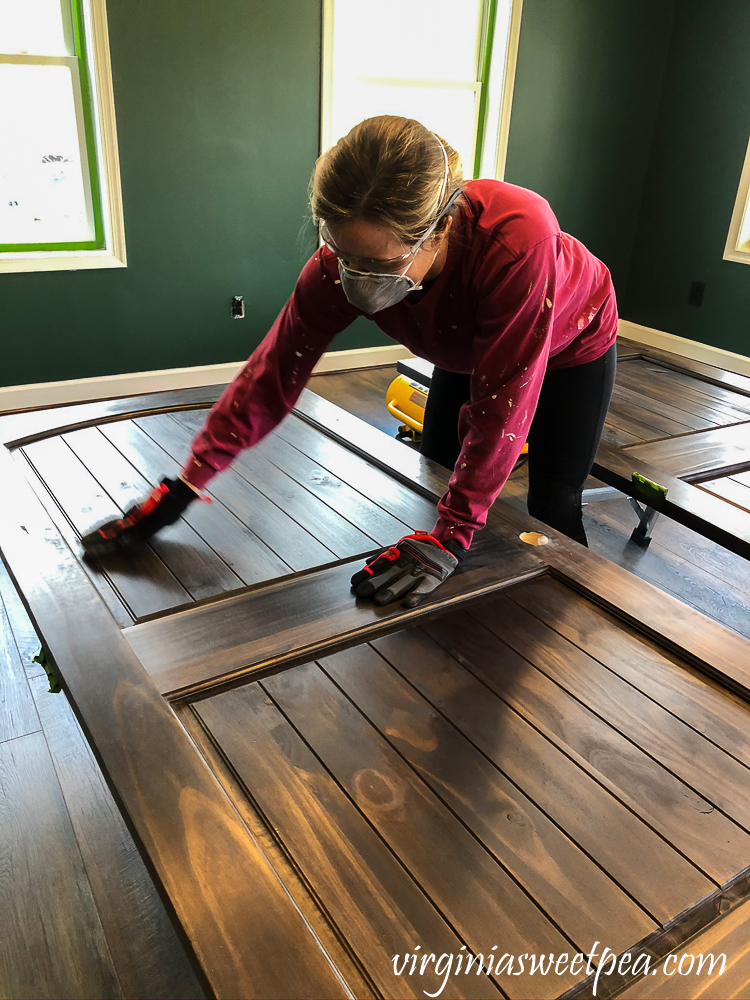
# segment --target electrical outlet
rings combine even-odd
[[[231,317],[234,319],[245,319],[245,306],[244,297],[240,295],[241,296],[233,296],[231,303]]]
[[[688,302],[689,306],[699,307],[702,305],[705,288],[705,282],[693,281],[690,287]]]

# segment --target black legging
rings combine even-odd
[[[527,507],[531,515],[587,546],[587,540],[582,521],[581,495],[598,447],[615,379],[616,349],[614,344],[604,356],[592,362],[573,367],[547,371],[528,436],[529,452],[528,460],[529,480]],[[450,470],[454,468],[460,449],[457,429],[460,408],[470,397],[470,376],[434,368],[425,413],[421,452]]]

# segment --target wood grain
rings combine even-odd
[[[277,435],[297,449],[302,450],[322,466],[352,486],[372,497],[382,491],[382,472],[368,461],[315,430],[297,416],[293,416],[280,425]],[[387,499],[387,508],[394,516],[413,529],[431,526],[436,517],[435,504],[389,477]]]
[[[462,618],[446,616],[427,625],[427,633],[476,676],[480,681],[532,724],[560,749],[571,757],[715,882],[720,884],[744,867],[750,852],[750,835],[720,812],[706,799],[618,732],[611,723],[599,717],[555,684],[486,629],[471,626]]]
[[[679,387],[688,386],[703,395],[710,401],[710,406],[719,404],[750,417],[750,401],[746,392],[741,392],[719,385],[708,379],[698,378],[692,371],[669,366],[666,372],[667,376]]]
[[[112,580],[104,575],[97,563],[80,558],[80,533],[75,530],[54,499],[23,451],[20,449],[9,453],[10,458],[55,527],[60,537],[72,552],[79,554],[79,566],[97,590],[114,618],[122,628],[132,624],[136,616],[128,606],[123,595],[118,592]],[[27,607],[33,621],[34,613]]]
[[[367,423],[333,403],[304,389],[295,408],[295,416],[305,421],[345,447],[378,468],[388,470],[393,478],[434,501],[445,492],[449,478],[447,470],[419,453],[388,437]]]
[[[574,943],[578,949],[586,953],[605,932],[613,947],[625,947],[653,930],[656,923],[565,835],[546,815],[419,694],[371,645],[362,645],[320,660],[321,667],[429,786],[440,797]],[[389,644],[390,657],[398,658],[399,634]],[[407,641],[402,649],[409,656],[413,647]]]
[[[55,437],[31,445],[24,451],[36,471],[79,536],[87,532],[98,522],[119,516],[122,512],[61,438]],[[161,610],[190,602],[190,596],[151,548],[146,547],[127,554],[115,556],[107,560],[106,566],[100,565],[99,572],[109,580],[136,618]]]
[[[345,677],[339,674],[335,682],[315,668],[289,669],[261,683],[276,700],[276,707],[265,719],[269,760],[273,760],[270,741],[278,739],[276,753],[282,756],[288,747],[295,747],[293,760],[306,761],[315,777],[316,791],[305,800],[313,809],[314,797],[328,787],[329,802],[338,802],[340,821],[356,815],[358,828],[379,831],[360,835],[373,844],[387,841],[395,855],[414,872],[423,889],[464,940],[481,941],[498,899],[482,894],[479,920],[469,912],[459,879],[460,864],[443,885],[436,882],[437,860],[428,865],[432,850],[442,859],[452,853],[456,830],[461,851],[465,851],[472,877],[492,888],[500,870],[523,902],[499,906],[504,915],[518,916],[521,936],[531,927],[530,937],[558,950],[574,936],[563,927],[563,864],[580,864],[580,870],[605,899],[619,900],[623,918],[619,931],[625,940],[630,922],[644,921],[646,929],[693,903],[711,889],[711,882],[663,839],[667,836],[717,879],[745,849],[722,812],[698,820],[695,832],[686,831],[691,803],[713,801],[704,790],[703,798],[684,782],[688,779],[696,785],[718,775],[710,794],[729,812],[739,816],[745,804],[731,801],[730,770],[738,773],[746,766],[735,761],[725,775],[719,772],[718,762],[734,740],[741,754],[739,718],[729,710],[724,714],[731,724],[720,736],[727,747],[720,750],[709,734],[697,736],[697,725],[709,726],[723,716],[715,700],[707,699],[708,711],[690,730],[628,679],[613,682],[627,693],[625,717],[613,726],[601,721],[594,701],[601,690],[609,700],[609,716],[619,708],[614,694],[604,686],[605,669],[593,653],[569,655],[582,672],[579,677],[556,657],[564,641],[533,612],[519,614],[527,624],[533,617],[534,654],[540,661],[532,687],[503,688],[504,701],[488,690],[489,679],[462,682],[451,672],[447,699],[440,670],[441,651],[423,635],[427,650],[407,644],[392,667],[378,666],[392,681],[377,688],[375,668],[367,692],[368,704],[356,707],[357,684],[343,692]],[[184,731],[139,666],[85,576],[82,568],[23,487],[12,481],[11,493],[28,498],[6,507],[0,520],[0,540],[47,641],[49,637],[81,719],[103,762],[108,780],[117,788],[126,815],[149,857],[157,881],[170,899],[207,982],[218,995],[324,994],[341,995],[345,992],[277,878],[257,840],[251,836]],[[620,623],[632,622],[668,659],[678,652],[700,674],[693,675],[716,692],[720,689],[703,675],[711,675],[748,693],[748,644],[642,583],[550,531],[551,543],[542,550],[532,550],[515,541],[518,533],[536,523],[500,503],[493,512],[488,530],[481,535],[467,565],[438,592],[441,599],[407,614],[401,609],[358,608],[347,592],[351,566],[337,566],[260,587],[251,592],[213,599],[200,606],[153,619],[127,631],[156,675],[174,672],[164,690],[181,696],[217,684],[235,683],[254,669],[289,667],[314,653],[329,652],[417,621],[438,630],[448,609],[462,607],[477,595],[486,594],[549,570],[614,613],[619,621],[601,628],[615,645],[620,630],[630,638],[633,634]],[[334,497],[343,485],[349,525],[357,512],[389,527],[378,511],[398,518],[409,507],[408,495],[419,494],[430,507],[447,482],[447,475],[394,441],[372,441],[373,458],[366,455],[371,442],[365,433],[358,440],[359,456],[351,466],[390,485],[390,467],[395,468],[401,512],[389,507],[383,487],[383,501],[345,468],[341,443],[308,452],[301,438],[315,436],[314,425],[329,418],[340,441],[362,429],[308,394],[300,401],[306,432],[297,439],[283,438],[283,458],[270,448],[255,453],[263,460],[254,473],[266,476],[269,493],[286,477],[339,518]],[[482,779],[489,785],[499,812],[502,790],[524,817],[534,816],[535,830],[544,830],[544,848],[558,860],[557,874],[552,864],[549,885],[544,885],[543,869],[523,851],[524,845],[487,824],[478,793]],[[239,475],[227,473],[224,497],[229,525],[247,518],[253,509],[253,529],[257,529],[253,504],[274,506],[274,546],[285,544],[281,509]],[[446,739],[452,770],[436,771],[422,755],[425,715],[393,715],[408,691],[405,678],[421,692],[403,702],[440,715],[436,730]],[[383,815],[379,780],[357,784],[354,775],[369,770],[378,774],[399,775],[398,787],[408,790],[408,803],[418,803],[404,827],[395,815]],[[269,813],[274,809],[282,822],[299,826],[296,851],[301,858],[305,850],[301,809],[274,801],[270,763],[264,795]],[[252,754],[240,747],[247,706],[240,699],[230,727],[236,759],[246,753],[245,784],[254,796]],[[338,919],[343,926],[354,911],[354,897],[327,872],[326,892],[340,909]],[[299,966],[272,969],[269,956],[290,938],[302,942]],[[638,747],[663,720],[658,753],[676,774],[671,774]],[[462,798],[455,775],[461,761],[477,761],[477,781]],[[187,428],[195,418],[167,416],[144,417],[141,427]],[[709,740],[707,775],[700,775],[693,759],[680,761],[676,747],[690,755]],[[312,690],[307,680],[286,705],[279,700],[290,695],[285,685],[291,676],[305,677],[314,669]],[[463,644],[476,649],[476,633],[491,635],[493,622],[488,620],[489,630],[465,625]],[[314,867],[322,849],[313,842],[305,858],[310,877],[324,878]],[[575,908],[576,936],[594,931],[592,917],[585,932],[582,905]],[[639,780],[659,798],[648,807],[633,784]],[[375,644],[384,656],[391,641],[404,641],[401,634],[376,640]],[[344,836],[342,825],[326,833],[330,845]],[[648,712],[640,722],[634,717],[641,700],[648,701]],[[170,438],[169,453],[176,452],[185,440],[179,436]],[[133,400],[119,409],[117,419],[139,407]],[[373,900],[373,919],[385,922],[383,898],[378,912]],[[556,710],[562,703],[573,724],[559,720]],[[633,809],[639,809],[663,836],[633,814]],[[114,441],[116,423],[105,426],[108,441]],[[428,837],[435,818],[439,834],[433,844]],[[442,651],[460,673],[468,676],[467,669]],[[150,437],[154,449],[150,456],[168,454]],[[87,629],[74,632],[70,624],[85,620]],[[314,812],[320,824],[327,821],[323,807]],[[343,725],[325,727],[332,713]],[[677,788],[689,788],[684,802],[679,802]],[[679,688],[679,696],[687,700],[694,689]],[[512,994],[522,987],[515,980],[505,989]],[[497,705],[503,705],[499,742]],[[325,560],[335,558],[333,551],[322,545]],[[427,661],[427,674],[415,674],[422,666],[419,657]],[[104,432],[80,432],[79,441]],[[520,645],[525,636],[516,630],[513,641]],[[705,502],[728,506],[706,494]],[[375,500],[374,507],[363,504],[357,497]],[[172,405],[180,406],[186,397],[173,397]],[[221,696],[242,698],[238,689]],[[509,615],[512,609],[507,598],[501,603]],[[127,731],[133,719],[139,720],[134,732]],[[464,733],[457,743],[455,724]],[[611,843],[601,843],[605,828]],[[704,392],[713,408],[717,399]],[[424,843],[430,844],[427,852],[417,850]],[[231,573],[237,573],[233,565],[224,560]],[[63,421],[72,415],[59,414],[56,419]],[[737,710],[738,698],[727,702]],[[250,910],[247,886],[252,886]],[[40,444],[40,453],[53,442]],[[508,683],[504,676],[492,683]],[[163,767],[153,768],[155,758]],[[404,869],[390,866],[396,874]]]
[[[488,592],[543,572],[544,565],[530,547],[521,549],[487,531],[458,570],[432,596],[410,610],[397,603],[379,608],[350,594],[350,578],[360,563],[346,563],[269,585],[254,591],[138,624],[123,633],[161,692],[171,698],[181,698],[216,684],[236,680],[254,670],[293,663],[300,663],[322,652],[345,646]]]
[[[750,377],[724,369],[680,355],[634,341],[629,339],[626,343],[626,350],[636,350],[641,357],[654,361],[665,368],[694,375],[703,382],[725,388],[750,398]]]
[[[622,391],[639,393],[669,409],[676,418],[687,422],[692,418],[704,421],[709,427],[718,427],[744,419],[732,410],[728,413],[711,407],[707,399],[694,391],[679,392],[677,386],[664,377],[666,373],[664,369],[655,369],[645,361],[617,363],[616,383]]]
[[[658,531],[647,551],[639,548],[641,553],[653,550],[662,557],[666,551],[678,557],[676,573],[685,578],[695,570],[699,581],[715,590],[723,591],[726,586],[729,593],[739,592],[743,600],[750,590],[748,582],[748,562],[743,558],[668,517],[662,517],[658,523]],[[629,504],[616,500],[599,502],[584,511],[584,523],[603,521],[619,532],[618,544],[623,556],[638,546],[629,544],[632,531],[637,521],[633,511]],[[692,595],[690,588],[673,585],[663,588],[672,590],[689,603]],[[625,566],[632,571],[637,561],[633,552],[633,559]],[[610,542],[610,547],[603,554],[613,559],[613,550]],[[641,559],[641,564],[652,561]]]
[[[393,366],[386,368],[365,369],[331,374],[321,377],[313,376],[308,385],[311,391],[333,401],[355,406],[363,412],[368,422],[390,437],[395,437],[400,422],[390,414],[386,406],[386,392],[396,373]]]
[[[0,851],[0,899],[4,916],[0,945],[0,984],[5,997],[122,997],[123,993],[114,968],[92,895],[85,869],[62,798],[43,733],[36,733],[0,744],[0,827],[3,836]]]
[[[213,479],[210,485],[210,493],[221,501],[236,517],[249,526],[265,545],[294,570],[300,570],[333,561],[335,553],[284,511],[282,504],[278,504],[232,469],[227,474]],[[138,420],[137,425],[148,434],[178,461],[185,461],[191,435],[183,430],[167,415],[158,415]]]
[[[610,558],[616,556],[618,564],[638,577],[679,598],[708,616],[750,638],[750,589],[743,578],[738,587],[704,570],[702,564],[688,568],[680,555],[661,545],[661,530],[655,534],[652,542],[646,550],[630,540],[630,535],[635,518],[631,516],[629,527],[623,533],[623,518],[611,515],[611,504],[604,503],[596,510],[594,518],[586,525],[590,545]],[[746,569],[743,577],[750,575]]]
[[[737,471],[741,472],[750,467],[750,421],[651,443],[634,445],[627,448],[628,454],[681,479],[714,478]]]
[[[324,541],[342,557],[366,550],[374,545],[387,546],[414,527],[393,511],[392,480],[371,468],[373,475],[367,485],[359,481],[351,461],[355,458],[344,451],[340,475],[318,463],[316,455],[321,436],[312,432],[310,441],[300,430],[310,432],[310,428],[291,416],[275,431],[252,449],[241,454],[233,465],[235,470],[271,498],[282,497],[285,509],[316,534],[328,529],[332,544]],[[197,430],[201,422],[195,410],[174,415],[174,420]]]
[[[364,503],[356,504],[357,499],[364,501],[362,497],[354,496],[354,511],[348,510],[345,496],[341,497],[342,510],[317,494],[324,493],[324,476],[321,469],[311,469],[308,476],[302,466],[306,458],[295,451],[294,456],[299,462],[282,462],[277,464],[270,458],[271,452],[282,451],[288,446],[272,436],[269,443],[263,442],[252,449],[240,454],[232,465],[232,474],[239,475],[268,498],[338,557],[343,558],[378,547],[377,539],[368,531],[366,507]],[[177,423],[180,440],[190,441],[192,433],[177,413],[173,416],[156,417],[149,420],[151,426],[166,422]],[[398,523],[392,519],[388,526],[391,539]],[[316,477],[320,482],[316,488],[314,481]],[[362,514],[362,524],[357,514]],[[330,487],[335,491],[335,483]]]
[[[487,524],[517,537],[520,532],[542,531],[552,540],[543,550],[544,558],[554,574],[569,581],[578,590],[670,649],[676,649],[692,664],[743,693],[750,694],[750,657],[745,640],[644,581],[636,587],[629,573],[590,551],[583,560],[580,547],[549,527],[499,499],[492,508]],[[331,403],[303,394],[298,412],[314,426],[331,426],[337,439],[359,449],[362,444],[371,450],[369,460],[377,467],[391,469],[394,476],[428,496],[438,496],[447,485],[447,471],[382,434]],[[661,481],[670,488],[670,495],[660,508],[741,555],[750,557],[750,521],[742,512],[666,474]],[[625,452],[610,452],[608,468],[619,472],[614,478],[595,461],[594,472],[604,480],[628,488],[631,470],[641,469],[649,477],[658,477],[660,471],[624,458]],[[691,492],[687,500],[680,491]]]
[[[712,495],[693,486],[625,450],[613,449],[602,443],[597,453],[592,470],[594,475],[607,484],[652,505],[662,513],[747,559],[750,555],[750,521],[745,514]],[[657,502],[642,496],[632,482],[632,473],[638,473],[666,488],[669,495]]]
[[[656,968],[656,975],[647,975],[617,995],[621,997],[644,1000],[668,1000],[677,996],[686,1000],[724,1000],[749,996],[750,989],[750,903],[745,903],[701,933],[689,940],[665,962],[661,962]]]
[[[632,397],[630,393],[615,385],[607,415],[606,424],[613,425],[630,432],[633,436],[645,441],[689,433],[696,428],[676,414],[666,415],[650,410],[645,410],[638,400]]]
[[[265,441],[247,455],[257,454],[264,457],[279,470],[284,469],[312,495],[326,504],[364,532],[368,539],[365,549],[370,546],[370,539],[380,546],[385,547],[411,531],[411,526],[390,514],[388,506],[389,479],[382,475],[380,485],[371,495],[366,495],[324,469],[302,452],[279,438]]]
[[[722,750],[625,681],[605,668],[595,657],[584,652],[527,612],[514,601],[500,597],[487,604],[478,604],[470,612],[471,616],[545,675],[677,777],[746,830],[750,829],[750,803],[745,802],[742,790],[750,784],[750,769]],[[615,643],[621,627],[612,622],[610,642]],[[659,797],[661,807],[665,805],[664,797]],[[745,717],[750,724],[750,708]],[[586,749],[590,756],[596,752],[592,749]]]
[[[242,817],[243,821],[256,839],[266,857],[278,874],[286,890],[347,986],[350,996],[367,1000],[376,1000],[378,994],[350,949],[339,935],[334,924],[324,912],[308,885],[256,805],[252,800],[235,772],[214,741],[190,703],[184,702],[173,706],[175,713]]]
[[[616,342],[616,351],[618,360],[622,360],[631,357],[640,357],[644,349],[644,345],[638,343],[628,338],[618,336]]]
[[[259,849],[175,717],[159,695],[75,559],[17,473],[9,456],[0,449],[0,473],[6,488],[0,495],[0,547],[34,614],[89,741],[129,823],[151,865],[151,873],[166,895],[209,990],[220,996],[345,996],[345,991]],[[270,960],[280,943],[292,939],[296,945],[298,963]]]
[[[241,587],[244,582],[183,518],[168,526],[151,539],[149,545],[193,599],[199,600]],[[155,484],[140,474],[99,430],[92,427],[64,434],[63,438],[112,500],[124,511],[132,504],[141,502]]]
[[[319,757],[440,911],[444,914],[473,954],[488,955],[495,944],[511,954],[565,951],[569,943],[499,865],[485,852],[466,828],[416,776],[330,680],[312,663],[263,680],[263,687]],[[533,995],[552,996],[573,983],[568,972],[552,984],[535,980],[527,973],[516,977],[501,970],[496,981],[511,998]]]
[[[0,663],[3,667],[0,671],[0,742],[38,731],[41,727],[30,691],[27,677],[13,633],[1,589],[0,592]]]
[[[250,585],[284,575],[291,571],[291,567],[281,559],[238,517],[226,506],[219,501],[214,492],[208,491],[213,503],[194,503],[183,513],[182,518],[221,558],[245,584]],[[150,437],[131,421],[122,421],[99,427],[100,431],[115,445],[120,453],[154,486],[166,475],[173,477],[180,472],[180,464],[166,452]]]
[[[463,943],[409,875],[258,683],[199,702],[194,708],[273,830],[376,989],[379,995],[390,997],[423,997],[423,991],[437,992],[442,978],[434,974],[434,963],[421,977],[395,976],[391,957],[409,952],[417,941],[434,953],[458,953]],[[486,976],[476,981],[454,976],[443,995],[498,997],[499,991]]]
[[[736,476],[732,476],[699,483],[699,488],[719,496],[745,511],[750,513],[750,486],[740,481]]]
[[[636,460],[628,452],[601,444],[592,471],[601,481],[633,494],[632,473],[639,472],[668,488],[670,495],[657,506],[664,513],[745,558],[750,558],[750,520],[741,512],[712,496],[689,485],[640,459]],[[449,477],[447,471],[418,453],[391,440],[363,421],[330,402],[303,391],[295,413],[314,427],[325,428],[326,432],[377,467],[389,470],[399,482],[413,487],[426,497],[435,500],[446,490]],[[493,511],[501,511],[509,507],[501,497],[494,505]],[[531,527],[530,517],[522,530],[538,530]]]
[[[387,636],[372,643],[432,705],[586,853],[654,919],[663,923],[713,889],[713,884],[601,784],[596,779],[497,696],[421,629],[412,629],[396,637]]]
[[[124,997],[202,998],[204,994],[124,822],[65,697],[48,693],[46,678],[38,677],[31,681],[35,702],[41,718],[47,743],[87,874],[102,927]]]
[[[685,371],[678,371],[648,360],[635,361],[625,361],[619,364],[623,373],[622,378],[618,379],[623,385],[630,385],[639,390],[663,399],[674,401],[676,405],[723,424],[735,423],[749,418],[750,408],[746,397],[731,390],[715,386]]]
[[[632,384],[627,387],[616,382],[613,391],[613,400],[625,407],[629,413],[640,413],[640,419],[645,420],[660,428],[664,426],[660,423],[656,423],[654,418],[665,419],[671,423],[678,423],[682,429],[677,433],[685,433],[691,430],[702,430],[717,426],[717,421],[701,416],[683,408],[679,408],[672,402],[668,403],[660,399],[640,391]]]
[[[750,522],[747,509],[734,484],[696,490],[679,480],[709,480],[750,467],[750,379],[634,343],[623,350],[617,368],[617,379],[606,427],[593,470],[602,481],[626,492],[632,492],[630,476],[636,471],[669,489],[669,497],[656,505],[660,511],[744,557],[750,559]],[[640,358],[627,357],[630,349],[642,348]],[[650,442],[644,432],[649,423],[654,426]]]
[[[9,450],[46,437],[87,426],[101,425],[154,412],[162,412],[182,407],[191,408],[198,406],[212,405],[220,396],[225,386],[219,385],[179,390],[99,401],[72,404],[17,412],[0,416],[0,442]]]
[[[21,599],[1,557],[0,551],[0,598],[4,603],[6,612],[12,623],[12,631],[18,653],[21,659],[23,669],[28,677],[43,675],[45,669],[38,663],[34,662],[34,658],[41,648],[41,643],[31,622]]]
[[[657,644],[618,622],[603,610],[588,602],[582,601],[560,582],[547,575],[513,591],[511,599],[602,664],[739,760],[750,766],[750,734],[747,702],[660,648]]]

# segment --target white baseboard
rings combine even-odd
[[[63,381],[0,387],[0,412],[127,396],[226,383],[232,380],[244,362],[239,362],[131,373]],[[617,328],[620,335],[672,353],[744,375],[750,376],[750,358],[621,319]],[[405,347],[396,344],[379,347],[329,352],[323,355],[315,369],[314,374],[388,365],[413,356]]]
[[[620,319],[618,325],[618,334],[622,336],[674,354],[750,377],[750,357],[732,352]]]
[[[239,362],[131,373],[63,381],[0,387],[0,412],[135,395],[226,383],[232,380],[244,363]],[[314,370],[314,374],[388,365],[413,356],[405,347],[396,344],[380,347],[328,352],[322,357]]]

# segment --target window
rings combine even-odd
[[[750,141],[747,150],[736,201],[724,254],[724,259],[750,264]]]
[[[104,0],[0,0],[0,271],[46,270],[124,266],[125,254],[105,6]]]
[[[417,119],[448,142],[460,155],[465,177],[503,177],[521,7],[521,0],[380,0],[376,3],[364,3],[360,0],[324,0],[322,148],[327,149],[362,119],[379,114],[394,114]]]

